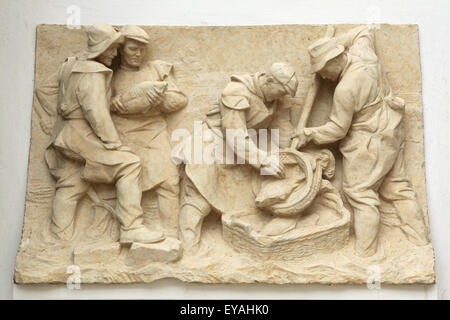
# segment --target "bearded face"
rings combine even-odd
[[[108,67],[112,65],[113,58],[114,59],[117,55],[117,50],[119,45],[117,44],[113,44],[104,52],[99,56],[97,57],[97,61],[98,61]]]
[[[345,63],[345,61],[343,55],[341,55],[337,57],[328,61],[324,67],[319,71],[320,76],[324,79],[327,79],[336,82],[344,67]]]

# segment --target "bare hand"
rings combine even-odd
[[[123,144],[121,143],[123,142],[116,142],[112,143],[104,143],[104,147],[109,150],[114,150],[128,152],[132,152],[131,148],[130,147]]]
[[[118,113],[127,113],[128,110],[126,106],[123,105],[120,98],[121,98],[120,96],[116,96],[112,99],[111,106],[111,110]]]
[[[291,148],[294,148],[298,150],[305,145],[311,140],[311,136],[306,135],[303,129],[300,132],[291,137],[292,141]]]
[[[277,155],[270,155],[263,160],[261,167],[262,172],[266,175],[272,175],[280,179],[284,178],[285,176],[285,171],[284,166],[279,160],[279,156]]]
[[[48,135],[50,135],[52,131],[54,123],[49,119],[41,119],[40,121],[40,125],[43,131]]]
[[[110,142],[102,144],[104,145],[105,149],[110,150],[118,150],[122,145],[122,143],[120,142]]]
[[[125,145],[122,144],[117,150],[119,151],[132,152],[132,150],[129,146]]]
[[[147,97],[149,98],[151,105],[158,105],[163,101],[164,95],[164,90],[159,90],[158,88],[154,87],[151,90],[147,91]]]

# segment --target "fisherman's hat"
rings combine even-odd
[[[292,97],[294,97],[296,93],[298,85],[298,81],[296,76],[295,71],[289,64],[282,62],[278,62],[271,65],[269,72],[275,79],[275,80],[282,84]]]
[[[96,23],[96,24],[89,26],[87,30],[88,42],[88,47],[84,55],[85,59],[93,59],[99,56],[103,53],[113,44],[122,42],[123,38],[121,33],[116,31],[111,25],[104,23]]]
[[[321,70],[325,66],[327,62],[340,55],[344,50],[344,46],[343,46],[337,42],[336,38],[330,38],[326,37],[318,40],[308,47],[309,52],[311,60],[311,73],[315,73]]]
[[[124,37],[126,38],[135,40],[145,44],[147,44],[150,42],[150,38],[146,32],[141,28],[135,25],[124,25],[120,30]]]

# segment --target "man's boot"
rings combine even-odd
[[[143,225],[136,228],[124,230],[121,226],[120,235],[120,243],[132,243],[136,242],[141,243],[154,243],[159,242],[165,239],[164,233],[157,231],[151,231]]]

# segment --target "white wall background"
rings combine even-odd
[[[450,156],[449,124],[450,118],[450,53],[449,37],[450,31],[450,2],[443,0],[366,1],[346,0],[335,1],[255,0],[251,1],[239,0],[193,0],[189,1],[171,0],[0,0],[0,224],[0,298],[8,299],[13,298],[118,298],[191,299],[195,298],[290,299],[306,298],[369,299],[450,299],[450,293],[450,224],[450,171],[448,163]],[[101,21],[113,24],[172,25],[234,25],[362,23],[375,22],[418,24],[420,31],[425,129],[426,166],[431,232],[436,255],[437,284],[432,286],[382,286],[381,290],[368,290],[365,286],[229,285],[212,285],[186,284],[173,280],[164,280],[144,285],[83,285],[81,290],[69,290],[63,285],[18,286],[13,284],[13,267],[22,229],[30,132],[34,66],[35,29],[37,24],[65,24],[68,16],[66,8],[75,4],[81,8],[81,24],[90,24]]]

